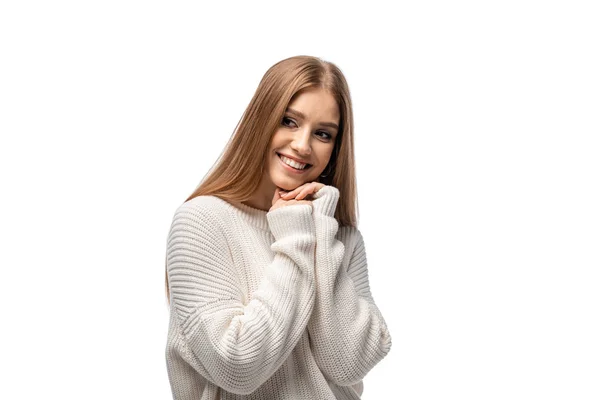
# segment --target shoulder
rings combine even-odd
[[[224,200],[218,197],[210,195],[202,195],[193,198],[185,202],[176,208],[173,217],[172,228],[176,225],[184,225],[195,230],[199,230],[204,231],[209,230],[213,232],[219,231],[224,232],[227,225],[228,217],[228,203]]]
[[[363,245],[363,237],[361,232],[358,227],[350,226],[340,226],[335,237],[343,243],[346,249],[352,249],[359,245]]]
[[[227,213],[229,208],[228,203],[224,200],[216,196],[210,195],[202,195],[193,198],[185,202],[178,207],[175,212],[176,215],[183,213],[194,214],[208,218],[215,217],[221,217]]]

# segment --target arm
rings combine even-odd
[[[327,378],[338,385],[345,386],[359,383],[366,375],[391,349],[391,337],[384,319],[371,295],[369,286],[366,253],[362,235],[358,229],[345,230],[344,234],[349,235],[346,245],[336,238],[338,223],[334,216],[339,194],[338,189],[332,186],[324,186],[314,195],[313,210],[317,238],[316,259],[316,295],[313,313],[308,324],[308,328],[314,355],[318,365]]]
[[[311,204],[285,206],[269,212],[267,216],[271,231],[276,239],[271,248],[275,253],[272,263],[266,266],[263,280],[246,305],[224,232],[224,223],[215,213],[198,203],[188,205],[184,204],[176,212],[168,235],[167,254],[167,268],[171,290],[171,311],[176,313],[184,349],[182,355],[198,373],[226,391],[243,395],[250,394],[266,381],[284,362],[304,332],[314,304],[314,251],[316,242]]]

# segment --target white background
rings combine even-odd
[[[164,261],[166,238],[173,214],[220,155],[266,69],[281,59],[300,54],[319,56],[338,65],[348,78],[354,105],[361,230],[367,246],[372,293],[389,326],[393,340],[392,352],[366,376],[363,399],[600,399],[600,139],[600,15],[592,1],[422,1],[394,3],[271,2],[173,2],[123,1],[4,1],[0,7],[1,256],[2,376],[0,399],[171,399],[164,355],[168,312],[164,291]]]

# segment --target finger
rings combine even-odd
[[[304,198],[309,195],[311,195],[315,193],[320,189],[320,185],[324,185],[322,184],[317,182],[313,182],[311,183],[306,185],[306,187],[300,192],[296,198]]]
[[[293,190],[286,193],[282,195],[285,198],[291,198],[295,197],[298,192],[299,188],[297,188]]]
[[[274,192],[274,194],[272,200],[272,205],[273,205],[278,201],[281,196],[280,195],[280,191],[278,187]]]
[[[288,196],[285,197],[287,198],[294,198],[302,191],[308,188],[313,184],[309,182],[310,183],[305,183],[301,185],[289,192],[288,191]]]
[[[305,189],[299,192],[295,197],[295,199],[299,200],[303,199],[308,195],[312,193],[314,191],[310,188],[305,188]]]

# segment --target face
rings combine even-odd
[[[277,130],[273,135],[265,162],[264,186],[272,195],[277,187],[287,190],[292,190],[306,182],[316,181],[326,168],[334,148],[340,122],[339,107],[333,96],[325,90],[320,88],[309,88],[297,93],[288,106]],[[289,165],[290,161],[285,156],[307,166],[301,170],[296,169],[303,166],[293,162]]]

